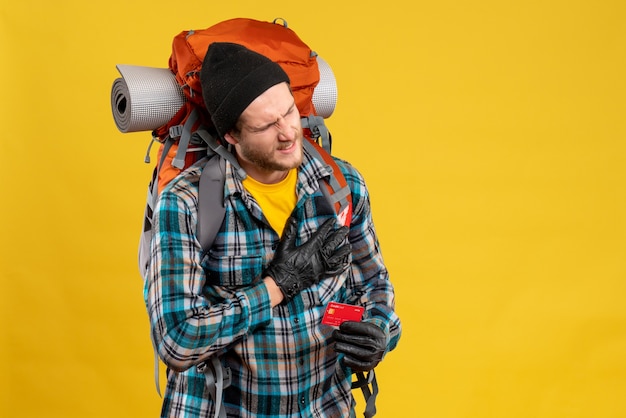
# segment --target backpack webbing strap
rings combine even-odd
[[[352,383],[352,389],[361,388],[366,402],[364,413],[365,418],[371,418],[375,416],[376,412],[376,408],[375,401],[379,391],[374,370],[367,372],[367,376],[362,372],[355,373],[357,380]]]
[[[314,139],[320,139],[322,148],[330,155],[332,146],[330,133],[328,129],[325,124],[324,118],[320,116],[310,115],[310,116],[301,118],[302,128],[309,129]]]
[[[154,369],[154,374],[155,384],[158,395],[162,398],[160,387],[159,365],[159,358],[156,346],[154,341],[152,337],[150,337],[153,347]]]
[[[197,370],[205,375],[206,387],[209,393],[209,397],[213,399],[215,406],[215,418],[226,418],[226,414],[223,402],[223,390],[229,386],[231,382],[231,375],[230,368],[223,366],[218,356],[215,356],[210,359],[210,363],[205,361],[197,365]]]
[[[214,136],[204,129],[198,129],[195,134],[201,138],[209,147],[213,154],[217,154],[224,159],[229,161],[235,168],[238,176],[241,180],[245,179],[247,175],[245,171],[240,165],[238,161],[234,155],[220,143],[217,140]]]
[[[169,136],[172,138],[176,138],[180,137],[179,144],[175,158],[172,161],[172,166],[180,170],[184,169],[186,153],[192,136],[192,130],[193,126],[197,121],[199,117],[198,110],[194,108],[183,125],[172,126],[169,131]]]
[[[332,173],[325,183],[326,188],[320,185],[322,191],[334,208],[340,223],[343,225],[349,226],[351,222],[352,212],[352,207],[351,192],[346,180],[337,164],[329,153],[328,153],[319,145],[316,142],[305,139],[303,143],[308,152],[319,160],[327,164],[330,168]]]

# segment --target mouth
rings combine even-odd
[[[294,149],[296,143],[297,142],[294,141],[281,145],[278,147],[278,151],[285,152],[289,152],[293,149]]]

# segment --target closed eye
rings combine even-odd
[[[249,127],[249,130],[254,133],[258,133],[263,132],[267,130],[273,126],[278,126],[280,120],[285,118],[293,113],[296,109],[295,101],[294,101],[287,111],[282,115],[280,119],[262,126],[256,127]]]

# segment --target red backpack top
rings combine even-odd
[[[237,43],[263,55],[280,65],[289,76],[296,104],[302,116],[308,116],[316,113],[312,100],[313,92],[319,81],[319,71],[316,55],[295,33],[284,24],[273,23],[241,18],[237,18],[221,22],[204,30],[193,30],[180,32],[173,40],[173,51],[169,61],[169,67],[175,75],[189,101],[204,108],[199,73],[209,45],[215,42],[230,42]]]

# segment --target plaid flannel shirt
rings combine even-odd
[[[161,417],[213,417],[214,405],[205,391],[205,377],[194,366],[211,356],[220,355],[223,363],[232,369],[232,384],[224,392],[224,403],[229,417],[354,417],[354,401],[351,391],[351,370],[343,366],[332,344],[332,327],[321,324],[326,305],[332,301],[365,306],[364,320],[376,323],[389,333],[388,351],[396,347],[401,331],[400,322],[394,310],[394,291],[382,258],[371,215],[367,188],[361,175],[345,161],[336,159],[352,190],[353,216],[349,236],[352,247],[351,267],[339,276],[327,279],[303,291],[288,303],[271,308],[268,293],[261,279],[262,270],[272,258],[280,238],[266,221],[259,206],[246,191],[228,163],[224,191],[226,213],[224,222],[209,252],[203,252],[196,238],[198,186],[202,163],[194,165],[168,185],[162,193],[155,209],[155,234],[151,245],[152,259],[144,292],[154,342],[160,357],[168,367],[167,385]],[[298,174],[296,215],[299,222],[298,245],[306,241],[329,216],[318,213],[325,202],[317,180],[330,174],[329,169],[306,152]]]

